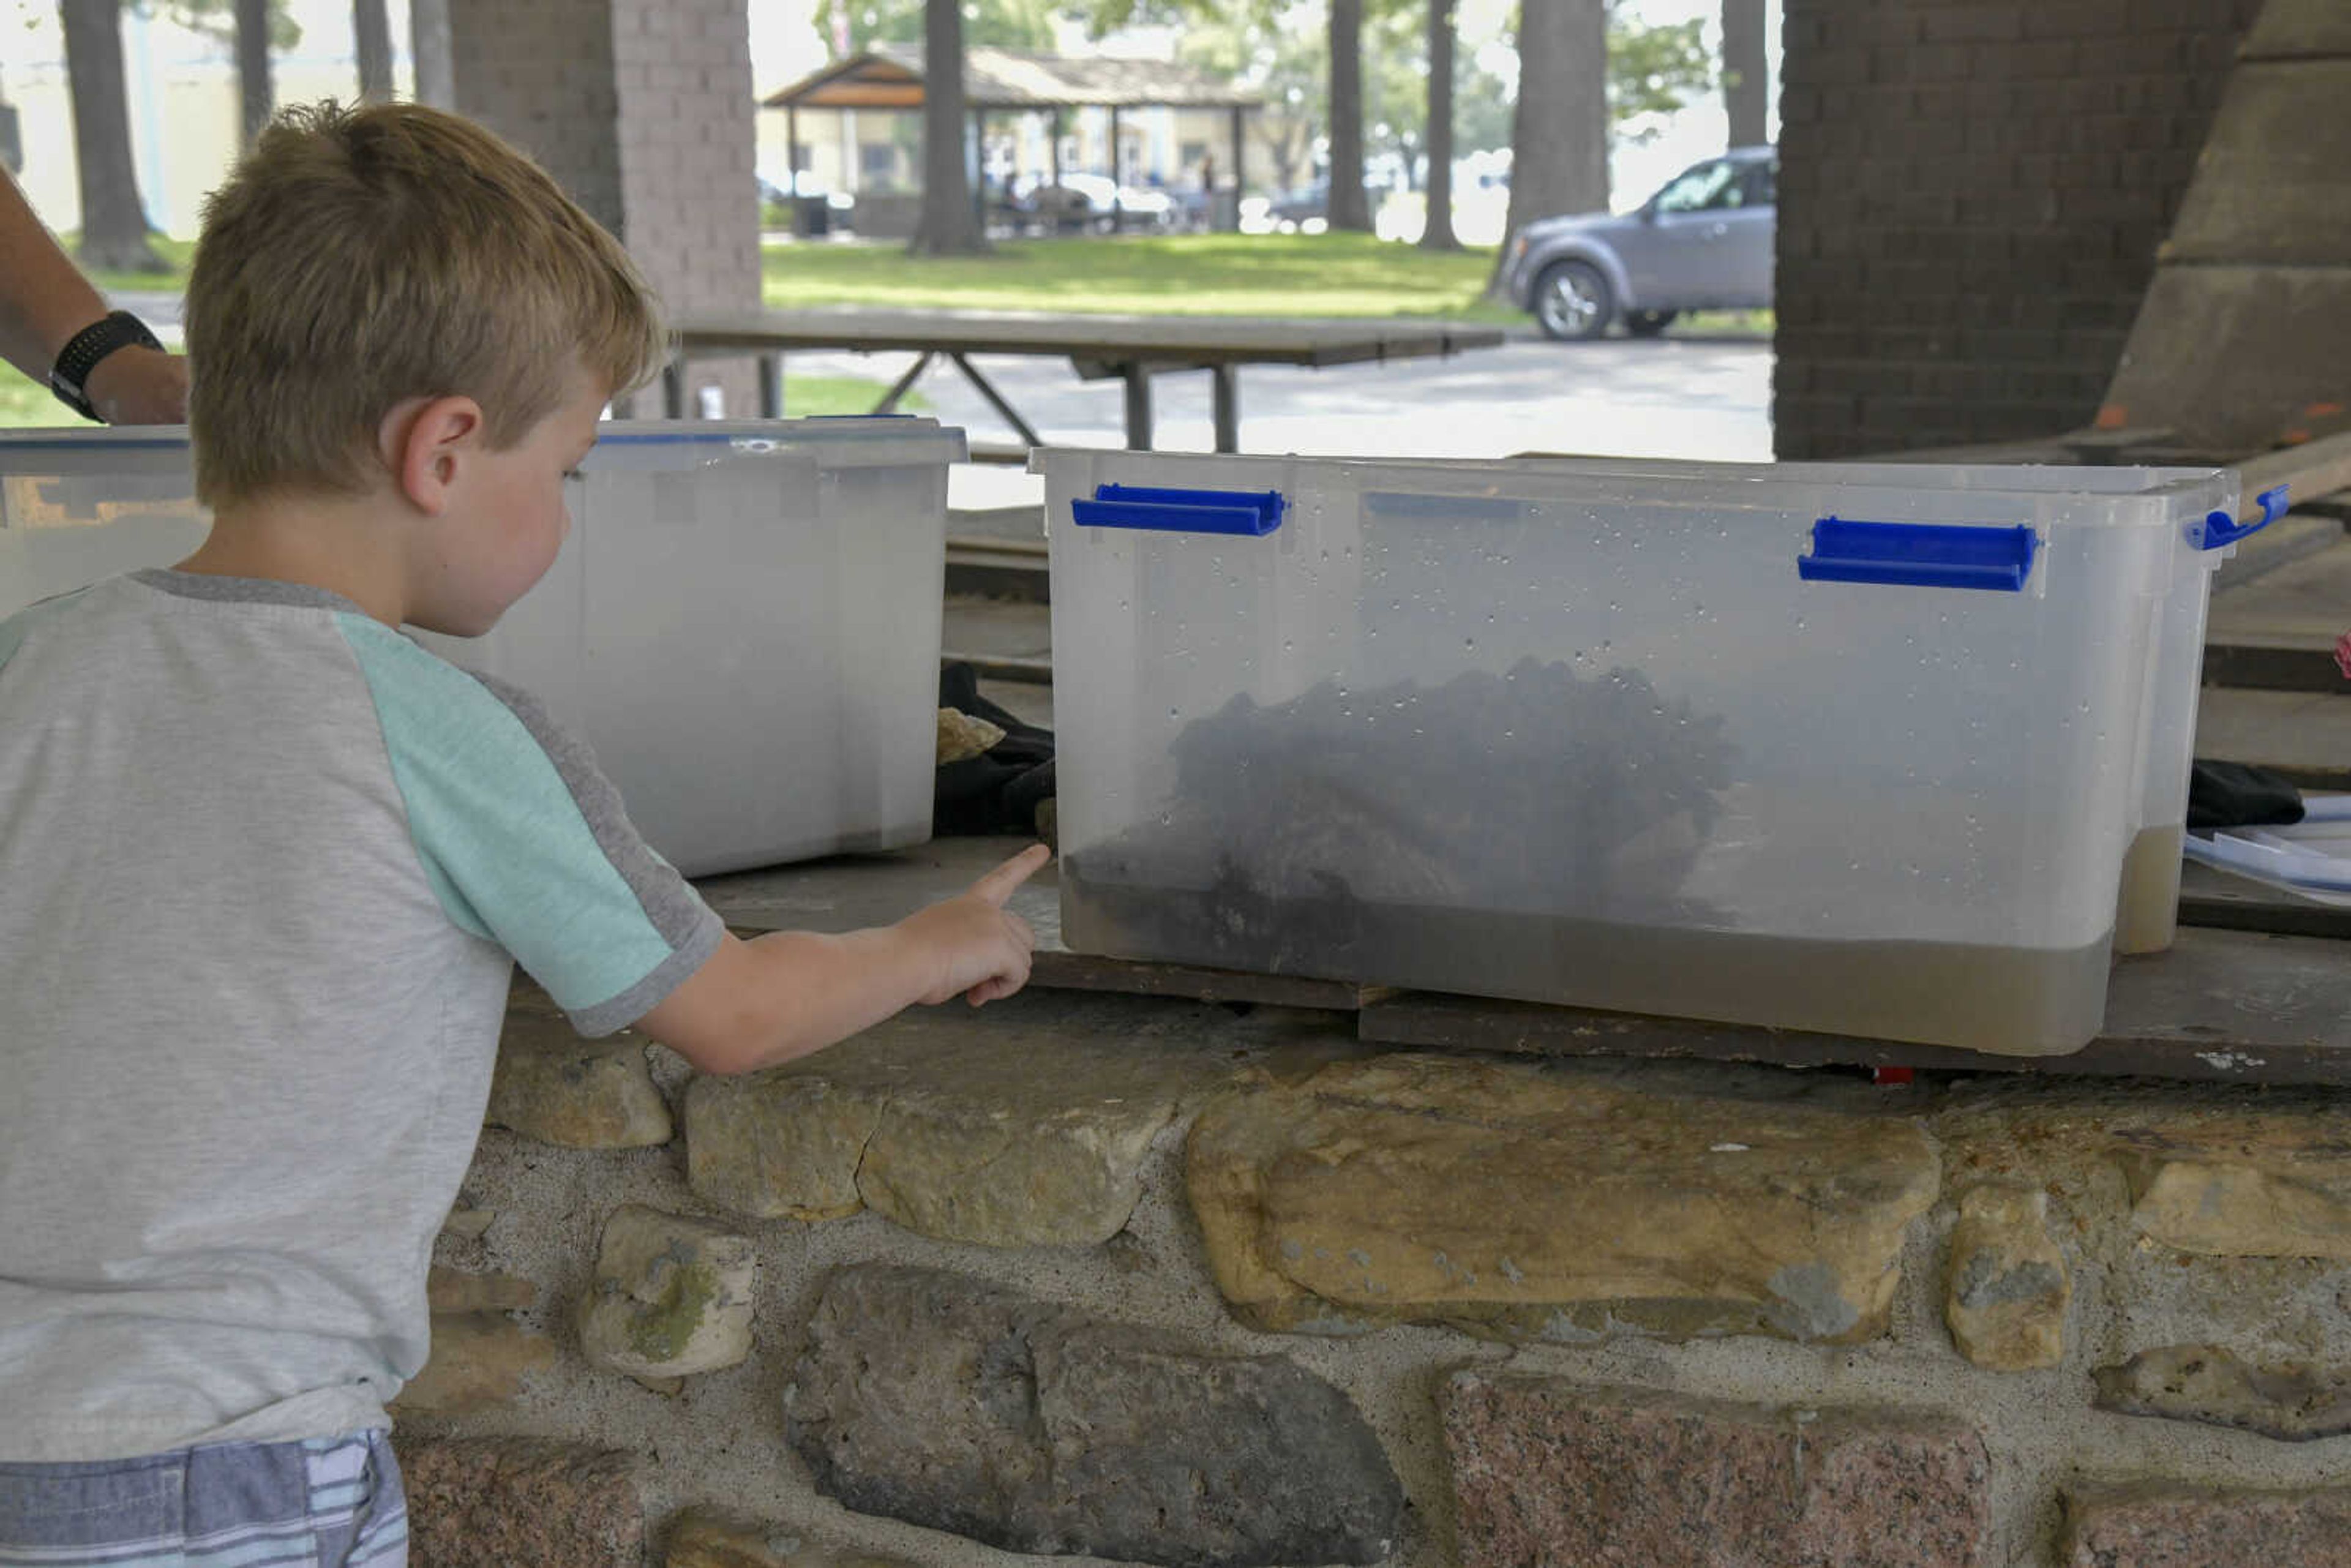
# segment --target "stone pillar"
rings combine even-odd
[[[2262,0],[1786,0],[1778,217],[1775,447],[1781,459],[1837,458],[1889,450],[2048,437],[2090,423],[2099,407],[2206,140],[2237,51]]]
[[[623,240],[673,319],[695,312],[756,310],[760,303],[760,259],[755,173],[755,110],[744,0],[489,0],[449,8],[456,108],[531,152],[587,210]],[[699,362],[689,378],[688,413],[695,411],[705,387],[719,387],[730,417],[757,413],[755,368],[747,361]],[[658,392],[637,400],[639,413],[658,409]]]

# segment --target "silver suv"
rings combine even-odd
[[[1596,339],[1619,319],[1632,336],[1655,337],[1686,309],[1767,308],[1772,301],[1777,159],[1774,148],[1740,148],[1684,171],[1633,213],[1565,215],[1537,220],[1522,228],[1510,241],[1507,287],[1515,304],[1531,311],[1546,334],[1563,340]]]

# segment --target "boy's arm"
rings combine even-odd
[[[640,1031],[677,1051],[702,1071],[718,1073],[747,1072],[802,1056],[867,1029],[916,1002],[938,1004],[963,994],[975,1005],[1014,994],[1028,979],[1034,938],[1026,924],[1003,907],[1011,894],[1050,858],[1040,845],[992,870],[964,894],[930,907],[893,926],[833,936],[804,932],[775,932],[746,942],[728,935],[710,958],[635,1024]]]

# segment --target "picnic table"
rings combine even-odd
[[[1447,355],[1503,343],[1501,329],[1428,321],[1084,315],[831,308],[787,311],[688,315],[677,322],[679,349],[664,373],[664,412],[674,419],[685,414],[684,366],[695,359],[758,356],[761,413],[767,418],[784,414],[782,356],[791,350],[912,351],[920,356],[872,411],[888,413],[935,359],[947,358],[1030,448],[1046,444],[1009,402],[970,361],[975,354],[1067,358],[1081,379],[1122,379],[1125,384],[1126,446],[1145,451],[1152,446],[1151,376],[1172,371],[1207,370],[1212,379],[1216,451],[1238,452],[1238,371],[1248,365],[1332,366]]]

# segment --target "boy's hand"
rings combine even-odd
[[[931,906],[900,923],[900,935],[921,946],[936,965],[935,977],[920,1000],[935,1006],[963,994],[974,1007],[1019,992],[1029,976],[1035,936],[1027,923],[1003,907],[1013,893],[1050,860],[1050,851],[1037,844],[984,875],[963,894]]]

